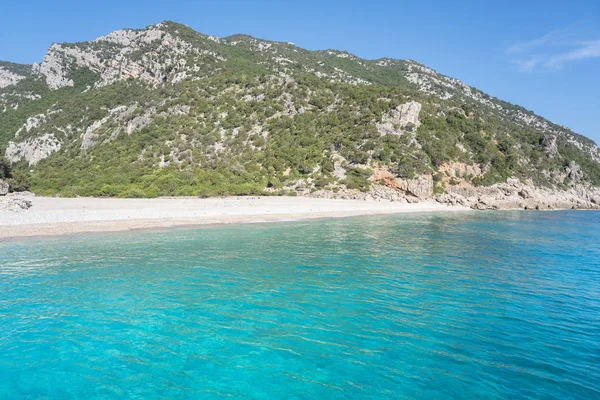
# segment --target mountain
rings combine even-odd
[[[438,201],[486,203],[481,197],[499,193],[524,201],[535,198],[537,202],[549,193],[570,197],[569,203],[588,208],[597,204],[596,188],[600,183],[600,151],[594,142],[525,109],[490,96],[477,89],[411,60],[366,60],[339,50],[309,51],[288,43],[268,41],[241,34],[223,38],[201,34],[186,26],[168,21],[139,30],[123,29],[89,42],[53,44],[40,64],[26,65],[0,62],[0,147],[13,170],[26,175],[33,191],[48,195],[92,195],[138,197],[152,197],[161,195],[294,194],[340,197],[382,197],[405,201],[435,197]]]

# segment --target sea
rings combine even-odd
[[[600,211],[493,211],[391,215],[212,227],[22,239],[0,242],[0,399],[518,399],[600,399]]]

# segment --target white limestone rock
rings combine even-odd
[[[20,75],[13,72],[5,68],[0,66],[0,88],[4,88],[15,84],[21,80],[25,78],[25,76]]]
[[[104,124],[109,120],[110,116],[106,116],[100,120],[98,120],[93,123],[87,128],[82,137],[82,143],[81,147],[84,151],[94,146],[96,143],[97,136],[96,131]]]
[[[130,135],[135,132],[147,126],[152,120],[152,115],[150,114],[143,114],[145,115],[138,116],[134,118],[130,121],[127,124],[126,129],[125,129],[127,134]]]
[[[412,101],[399,106],[395,109],[391,110],[388,114],[384,115],[381,122],[377,124],[377,128],[382,136],[390,134],[398,135],[402,135],[404,131],[414,132],[421,124],[419,117],[422,106],[419,102]]]
[[[125,80],[129,78],[138,78],[155,85],[164,82],[167,78],[168,73],[172,72],[176,81],[187,79],[186,68],[186,55],[193,51],[199,54],[212,56],[221,61],[226,59],[220,55],[207,50],[199,50],[189,43],[162,30],[160,24],[143,30],[133,30],[127,29],[116,31],[98,38],[91,43],[71,44],[53,44],[46,55],[41,65],[33,70],[44,77],[49,87],[53,89],[75,85],[69,73],[73,66],[87,68],[101,75],[101,80],[95,86],[104,86],[120,80]],[[153,46],[153,51],[143,51],[136,55],[137,51],[144,50],[150,43],[161,42]]]
[[[48,51],[39,67],[39,74],[45,77],[46,83],[51,89],[58,89],[60,88],[74,85],[74,81],[69,78],[69,73],[65,66],[65,61],[62,53],[63,47],[59,44],[53,44]]]
[[[147,44],[162,38],[165,33],[161,30],[154,27],[144,30],[133,30],[129,29],[117,30],[105,36],[97,38],[94,42],[108,42],[117,44],[126,47],[134,45],[138,43]]]
[[[412,125],[416,127],[420,126],[421,123],[419,119],[419,116],[422,106],[421,104],[417,102],[412,101],[398,107],[397,111],[394,116],[398,122],[399,126],[406,127]]]
[[[30,166],[36,165],[40,161],[48,157],[60,149],[63,143],[53,135],[55,134],[45,134],[39,137],[29,138],[24,141],[16,143],[11,141],[9,143],[4,156],[11,162],[16,162],[24,159],[28,162]]]
[[[580,167],[575,161],[571,161],[569,165],[566,169],[566,172],[568,177],[571,181],[576,182],[580,181],[583,177],[584,176],[583,172]]]

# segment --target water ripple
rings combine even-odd
[[[31,398],[99,398],[122,399],[202,398],[379,399],[404,398],[536,398],[579,399],[600,398],[600,213],[556,212],[548,213],[502,212],[447,215],[389,216],[160,232],[88,235],[42,240],[0,242],[0,399]]]

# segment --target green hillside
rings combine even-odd
[[[122,30],[92,42],[54,45],[39,66],[10,68],[24,78],[0,90],[0,148],[15,170],[27,175],[33,191],[41,194],[146,197],[173,195],[295,194],[299,190],[369,190],[375,171],[386,170],[402,181],[430,175],[437,193],[447,190],[449,185],[490,185],[513,177],[542,186],[563,189],[577,183],[600,185],[600,153],[592,141],[521,108],[494,98],[414,62],[388,59],[365,60],[341,51],[307,51],[289,43],[270,42],[242,35],[220,39],[206,36],[178,23],[167,22],[140,30]],[[455,164],[470,166],[476,172],[444,180],[444,170]]]

